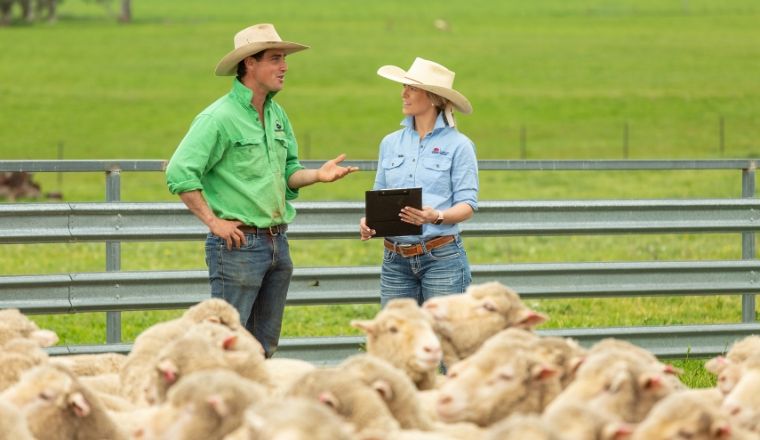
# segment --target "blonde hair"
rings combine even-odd
[[[439,112],[444,111],[444,110],[449,102],[447,99],[428,91],[427,90],[427,95],[431,101],[434,106],[436,107]]]

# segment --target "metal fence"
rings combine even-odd
[[[742,295],[742,321],[733,324],[541,330],[540,334],[572,337],[587,345],[606,337],[624,338],[664,357],[709,356],[722,352],[736,339],[760,332],[760,324],[755,322],[755,295],[760,292],[760,261],[755,259],[754,232],[760,229],[760,200],[755,199],[755,160],[708,160],[700,161],[479,161],[482,171],[569,170],[736,170],[742,173],[742,198],[673,200],[522,201],[483,201],[475,217],[461,226],[465,236],[545,235],[579,235],[633,233],[736,233],[741,236],[742,260],[505,264],[472,265],[474,283],[496,280],[515,288],[523,298],[572,298],[695,295]],[[127,171],[162,172],[165,161],[0,161],[0,171],[61,172],[105,172],[106,203],[32,203],[0,204],[0,244],[97,241],[107,243],[105,272],[0,276],[0,308],[16,307],[27,313],[107,312],[107,344],[52,347],[52,354],[70,353],[127,352],[131,346],[121,342],[120,311],[185,308],[208,297],[207,271],[120,271],[121,241],[202,240],[207,230],[181,203],[120,203],[120,173]],[[295,268],[287,305],[377,303],[379,298],[379,267],[344,267]],[[303,202],[295,204],[299,214],[287,233],[292,239],[356,238],[356,221],[363,213],[362,202]],[[318,338],[286,338],[281,341],[280,355],[328,364],[357,352],[364,337],[322,337]],[[351,161],[362,170],[375,170],[375,161]],[[304,161],[307,167],[317,167],[322,162]]]

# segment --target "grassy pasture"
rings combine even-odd
[[[79,0],[66,0],[60,7],[60,20],[53,25],[16,23],[0,31],[0,159],[22,159],[168,159],[196,113],[230,88],[230,79],[213,77],[213,66],[230,48],[233,33],[256,22],[274,22],[283,38],[311,45],[312,49],[290,57],[286,89],[276,97],[288,111],[298,135],[303,159],[327,159],[344,151],[352,159],[375,159],[379,138],[397,127],[400,117],[399,86],[374,75],[380,64],[408,67],[416,55],[439,61],[457,72],[456,88],[469,97],[476,112],[458,119],[459,128],[474,140],[481,159],[698,159],[760,156],[760,28],[760,5],[751,0],[717,2],[706,0],[576,0],[436,2],[434,8],[426,2],[333,0],[261,2],[184,0],[136,1],[133,6],[134,23],[119,25],[96,4]],[[739,172],[488,172],[481,172],[481,199],[730,198],[740,194]],[[473,264],[499,262],[722,259],[740,257],[739,236],[699,236],[589,237],[516,237],[468,240],[468,253]],[[736,322],[740,316],[740,300],[734,297],[542,301],[531,305],[551,315],[550,327]],[[103,244],[4,245],[0,251],[0,275],[97,271],[105,268]],[[347,324],[352,317],[372,317],[377,306],[296,307],[287,311],[284,336],[356,334]],[[123,270],[203,268],[201,243],[123,243]],[[294,241],[293,256],[298,266],[379,264],[380,244],[348,241]],[[64,343],[102,342],[106,338],[102,313],[37,317],[41,325],[58,331]],[[67,201],[95,201],[104,199],[104,176],[90,173],[61,175],[36,174],[45,191],[62,190]],[[302,200],[358,200],[372,181],[372,173],[357,173],[342,182],[303,189]],[[123,174],[123,201],[173,201],[160,174]],[[179,312],[124,313],[124,339],[130,340],[151,322],[175,316]],[[692,384],[708,384],[697,363],[687,364]],[[442,31],[433,26],[436,19],[446,20],[450,29]]]

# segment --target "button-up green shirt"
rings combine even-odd
[[[174,194],[201,189],[209,206],[217,217],[230,220],[239,220],[246,224],[262,227],[292,222],[296,211],[288,201],[296,198],[299,192],[288,187],[287,180],[295,172],[303,167],[298,161],[296,139],[285,111],[272,99],[273,93],[267,97],[264,106],[265,125],[262,126],[257,112],[250,102],[254,92],[235,79],[230,93],[217,100],[197,116],[169,162],[166,173],[169,190]]]

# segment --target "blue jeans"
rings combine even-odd
[[[271,357],[277,349],[281,328],[287,293],[293,270],[293,264],[290,256],[287,236],[283,233],[269,236],[264,230],[257,234],[245,233],[247,244],[241,247],[228,250],[224,240],[209,233],[206,240],[206,263],[209,269],[209,276],[212,297],[224,299],[235,307],[240,314],[241,322],[250,333],[263,345],[267,357]]]
[[[384,307],[388,301],[398,298],[411,298],[416,300],[420,305],[429,298],[441,295],[463,293],[471,282],[471,273],[465,250],[462,243],[461,237],[457,236],[455,241],[413,257],[407,258],[385,248],[381,273],[381,306]]]

